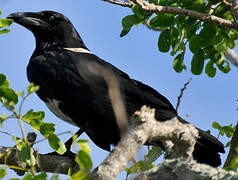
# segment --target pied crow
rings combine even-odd
[[[36,47],[30,59],[27,69],[27,74],[28,80],[40,86],[40,90],[36,92],[40,98],[56,116],[63,120],[79,127],[85,132],[96,145],[105,150],[110,151],[110,145],[116,145],[120,140],[121,136],[127,125],[127,120],[135,111],[140,109],[144,104],[156,109],[156,119],[159,121],[165,121],[177,116],[181,122],[188,123],[178,116],[176,111],[168,100],[154,89],[136,80],[132,79],[124,72],[90,52],[68,18],[59,13],[51,11],[42,11],[40,12],[21,12],[10,14],[8,17],[31,31],[34,35],[36,39]],[[198,162],[205,163],[214,166],[219,166],[221,163],[219,152],[224,153],[224,145],[207,132],[198,129],[200,137],[197,141],[193,155]],[[160,142],[154,142],[161,146]]]

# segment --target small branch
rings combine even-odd
[[[231,63],[237,67],[238,67],[238,55],[233,49],[229,49],[228,48],[227,53],[226,59],[230,61]]]
[[[220,26],[226,27],[238,30],[238,26],[237,23],[221,18],[216,16],[202,13],[196,11],[179,8],[166,6],[162,6],[151,4],[143,0],[132,0],[134,3],[139,5],[144,10],[151,12],[155,12],[177,14],[179,15],[192,17],[205,22],[209,22],[214,23]]]
[[[183,85],[185,86],[181,89],[180,94],[177,99],[179,100],[177,100],[176,109],[177,113],[178,111],[178,109],[181,102],[181,99],[183,95],[184,90],[186,89],[190,82],[191,82],[192,78],[191,78]]]
[[[74,161],[68,157],[65,156],[55,155],[40,154],[36,152],[34,154],[36,158],[36,166],[35,168],[36,172],[47,172],[63,174],[67,174],[69,169],[70,167],[73,173],[79,171],[79,168]],[[18,169],[20,169],[24,171],[27,171],[27,169],[23,169],[25,168],[20,165],[24,164],[20,161],[19,156],[20,158],[20,152],[14,147],[0,147],[0,164],[4,164],[9,166],[10,168],[14,168],[18,167]]]
[[[222,3],[231,8],[232,7],[232,3],[229,2],[225,0],[222,0]]]
[[[169,28],[164,28],[156,27],[154,28],[150,26],[150,22],[148,21],[147,20],[146,25],[147,27],[152,30],[157,31],[163,31],[167,29]]]
[[[231,141],[230,149],[226,160],[224,166],[225,167],[229,167],[231,162],[234,157],[238,155],[237,151],[236,150],[237,146],[238,148],[238,122],[237,122],[235,131]]]
[[[136,4],[138,4],[144,10],[151,12],[155,12],[177,14],[179,15],[192,17],[205,22],[209,22],[214,23],[220,26],[226,27],[238,30],[238,26],[236,22],[233,22],[216,16],[202,13],[196,11],[179,8],[166,6],[162,6],[151,4],[145,1],[141,0],[130,0]],[[134,3],[124,3],[120,1],[106,0],[101,0],[109,3],[131,8],[133,4]]]
[[[120,2],[122,1],[112,0],[101,0],[107,2],[108,2],[112,4],[119,5],[123,7],[127,7],[131,8],[133,5],[133,3],[127,2],[129,3]]]
[[[125,168],[127,163],[132,159],[133,159],[140,147],[144,144],[149,144],[155,142],[162,142],[165,147],[166,153],[166,158],[191,158],[192,156],[193,148],[196,142],[196,138],[198,137],[198,132],[192,125],[188,124],[184,124],[180,122],[176,117],[168,121],[162,122],[156,121],[154,117],[155,111],[154,109],[147,108],[146,106],[142,106],[141,111],[136,112],[134,116],[129,122],[133,122],[129,126],[128,130],[122,138],[118,145],[114,148],[106,159],[93,171],[92,178],[93,179],[107,180],[108,179],[116,179],[116,175]]]

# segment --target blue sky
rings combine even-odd
[[[185,82],[192,76],[193,79],[183,96],[179,111],[180,116],[183,117],[188,114],[187,120],[198,127],[205,130],[211,129],[212,134],[217,136],[217,131],[212,129],[212,122],[217,121],[224,125],[237,122],[237,114],[238,84],[237,86],[238,69],[231,65],[231,72],[224,74],[218,71],[215,78],[208,78],[204,73],[198,77],[191,74],[190,69],[191,54],[187,53],[185,57],[185,62],[188,70],[178,74],[172,68],[172,64],[173,58],[167,53],[160,53],[157,47],[157,43],[159,32],[154,32],[141,25],[132,28],[131,32],[126,36],[122,38],[119,37],[121,29],[121,19],[125,16],[131,13],[130,9],[109,4],[99,0],[69,0],[65,1],[61,0],[43,0],[39,1],[25,0],[18,1],[8,0],[1,0],[0,4],[0,8],[3,12],[1,18],[5,17],[9,14],[15,12],[50,10],[58,11],[66,15],[72,22],[84,41],[88,48],[95,54],[121,69],[133,78],[141,81],[146,84],[151,86],[169,99],[175,107],[178,95]],[[18,91],[24,90],[28,84],[26,73],[26,66],[35,47],[35,40],[32,33],[24,28],[16,24],[12,24],[10,28],[11,32],[5,35],[1,35],[0,40],[1,57],[0,62],[0,73],[6,74],[13,88]],[[60,120],[51,113],[36,95],[32,95],[24,106],[25,112],[32,107],[35,111],[42,110],[46,112],[46,116],[45,121],[55,123],[57,128],[57,133],[71,130],[76,132],[76,128]],[[95,166],[99,164],[106,156],[107,152],[98,148],[90,141],[89,145],[92,149],[91,155]],[[17,136],[21,136],[19,127],[16,120],[8,120],[4,125],[3,130],[8,131]],[[14,143],[9,136],[0,134],[1,145],[13,145]],[[35,145],[41,154],[51,151],[46,143],[42,143]],[[62,136],[62,140],[68,139],[70,135]],[[225,144],[226,138],[220,138]],[[82,138],[89,139],[84,134]],[[9,176],[16,176],[10,172]],[[5,111],[0,107],[1,112]],[[38,135],[38,139],[43,138]]]

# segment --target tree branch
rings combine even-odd
[[[134,117],[131,120],[132,124],[130,124],[128,130],[119,143],[111,152],[107,158],[93,171],[92,178],[95,179],[105,180],[110,179],[116,179],[116,175],[122,170],[126,167],[127,163],[134,157],[141,146],[146,143],[149,144],[153,142],[158,141],[162,142],[165,148],[167,158],[191,158],[194,146],[196,142],[196,138],[198,137],[198,132],[192,125],[188,124],[184,124],[180,122],[176,117],[168,121],[163,122],[159,122],[154,119],[155,110],[143,106],[141,111],[136,112]]]
[[[75,161],[65,156],[55,155],[40,154],[36,152],[34,154],[36,158],[36,165],[35,170],[38,172],[47,172],[63,174],[67,174],[69,169],[70,167],[71,169],[73,174],[74,173],[80,170]],[[15,169],[15,168],[20,169],[23,171],[26,171],[30,168],[26,168],[24,164],[20,159],[20,152],[14,147],[0,147],[0,164],[4,164],[7,165],[12,168]]]
[[[237,67],[238,67],[238,55],[233,49],[229,49],[228,48],[227,53],[226,59],[230,61],[231,63]]]
[[[130,178],[129,180],[169,180],[173,179],[182,180],[198,180],[196,179],[203,180],[214,179],[218,180],[231,179],[238,179],[238,173],[233,171],[227,171],[221,168],[214,168],[205,164],[201,164],[197,163],[193,160],[176,159],[172,159],[170,160],[166,160],[164,161],[156,167],[145,172],[140,174],[134,178]]]
[[[119,5],[123,7],[127,7],[131,8],[133,5],[133,3],[127,2],[129,3],[120,2],[122,1],[112,0],[101,0],[107,2],[108,2],[112,4]]]
[[[211,22],[221,26],[230,28],[238,30],[238,26],[237,23],[212,15],[206,14],[191,10],[184,9],[173,7],[166,6],[162,6],[151,4],[145,1],[141,0],[132,0],[134,3],[139,5],[144,10],[151,12],[158,12],[175,14],[192,17],[205,22]]]
[[[159,141],[164,145],[167,159],[155,168],[140,174],[132,180],[144,179],[142,180],[151,179],[171,179],[171,177],[174,179],[207,179],[211,178],[220,179],[231,178],[235,179],[238,178],[238,173],[224,170],[220,168],[213,168],[207,165],[196,163],[192,158],[192,152],[198,136],[198,130],[190,124],[183,124],[175,117],[169,121],[161,122],[157,121],[154,117],[156,110],[143,106],[140,111],[136,112],[129,122],[130,123],[127,131],[117,146],[112,150],[107,158],[92,172],[91,177],[95,180],[107,180],[116,179],[117,174],[126,167],[127,163],[135,156],[140,147],[144,144],[151,144]],[[70,167],[73,173],[77,172],[79,168],[73,160],[65,156],[55,155],[47,155],[35,153],[37,164],[35,168],[37,172],[41,171],[46,172],[50,172],[63,174],[67,174]],[[20,154],[15,147],[11,148],[7,147],[0,147],[0,164],[5,164],[12,168],[14,166],[25,168],[23,167],[19,157]]]
[[[224,166],[225,167],[229,167],[231,162],[234,157],[238,155],[236,148],[238,147],[238,122],[237,122],[235,131],[231,141],[230,149],[226,160]]]
[[[162,6],[149,3],[143,0],[132,0],[128,1],[133,3],[131,3],[125,3],[120,1],[106,0],[101,0],[103,1],[122,6],[127,7],[132,7],[133,4],[134,3],[139,5],[143,10],[151,12],[162,13],[166,13],[177,14],[179,15],[192,17],[201,21],[214,23],[220,26],[227,27],[229,28],[238,30],[238,24],[235,22],[230,21],[213,15],[202,13],[196,11],[179,8],[166,6]]]

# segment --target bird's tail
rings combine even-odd
[[[218,139],[207,132],[204,131],[198,128],[196,128],[199,132],[199,138],[198,138],[194,148],[193,157],[197,162],[202,163],[203,163],[216,167],[220,165],[221,165],[221,161],[219,153],[225,153],[224,146]],[[183,123],[189,123],[180,117],[177,118]]]
[[[199,131],[199,136],[200,136],[197,141],[194,148],[193,157],[197,162],[202,163],[203,163],[216,167],[220,165],[221,165],[221,161],[219,153],[225,153],[223,144],[216,138],[208,133],[202,130],[197,128]]]

